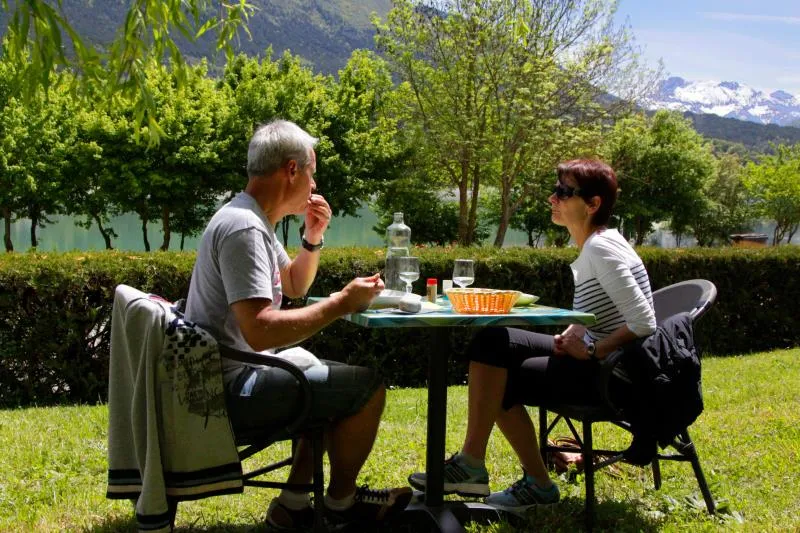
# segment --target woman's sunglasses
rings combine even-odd
[[[579,188],[575,188],[564,185],[559,181],[553,188],[553,192],[558,200],[566,200],[574,196],[579,195],[581,190]]]

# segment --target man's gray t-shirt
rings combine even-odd
[[[271,300],[272,309],[279,309],[282,298],[280,271],[289,266],[291,260],[275,235],[274,230],[255,199],[245,192],[241,192],[215,214],[204,231],[198,250],[187,301],[186,319],[196,323],[209,332],[219,343],[246,351],[252,350],[243,336],[230,306],[237,301],[253,298],[265,298]],[[238,365],[223,359],[223,366],[225,370]]]

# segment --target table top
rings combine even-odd
[[[595,324],[595,316],[592,314],[541,305],[535,305],[513,308],[509,314],[460,314],[453,311],[448,301],[439,299],[442,310],[410,314],[380,310],[370,310],[363,312],[344,315],[343,319],[363,327],[380,328],[424,327],[487,326],[542,326],[575,324],[590,325]],[[322,297],[309,297],[308,302],[316,302],[326,299]]]

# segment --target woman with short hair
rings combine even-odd
[[[557,167],[557,182],[549,199],[554,224],[566,227],[581,253],[571,265],[575,286],[573,310],[595,314],[597,321],[590,327],[571,325],[555,336],[511,328],[486,328],[477,334],[466,353],[470,361],[467,433],[461,451],[446,461],[444,492],[471,496],[487,496],[486,503],[511,512],[522,512],[532,506],[559,502],[558,487],[551,481],[539,450],[534,426],[525,407],[559,402],[594,403],[601,400],[595,386],[596,363],[627,343],[655,332],[656,323],[649,278],[641,259],[618,231],[607,227],[619,189],[614,171],[602,161],[584,159],[564,162]],[[496,423],[519,457],[523,470],[522,478],[504,491],[489,494],[489,478],[485,463],[488,438]],[[410,485],[425,491],[425,473],[414,473],[409,478]],[[621,393],[624,384],[612,377],[610,394]]]

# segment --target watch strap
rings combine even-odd
[[[323,236],[318,244],[312,244],[307,240],[305,236],[302,236],[301,240],[301,244],[303,248],[307,250],[312,252],[317,251],[323,248],[324,244],[324,238]]]

